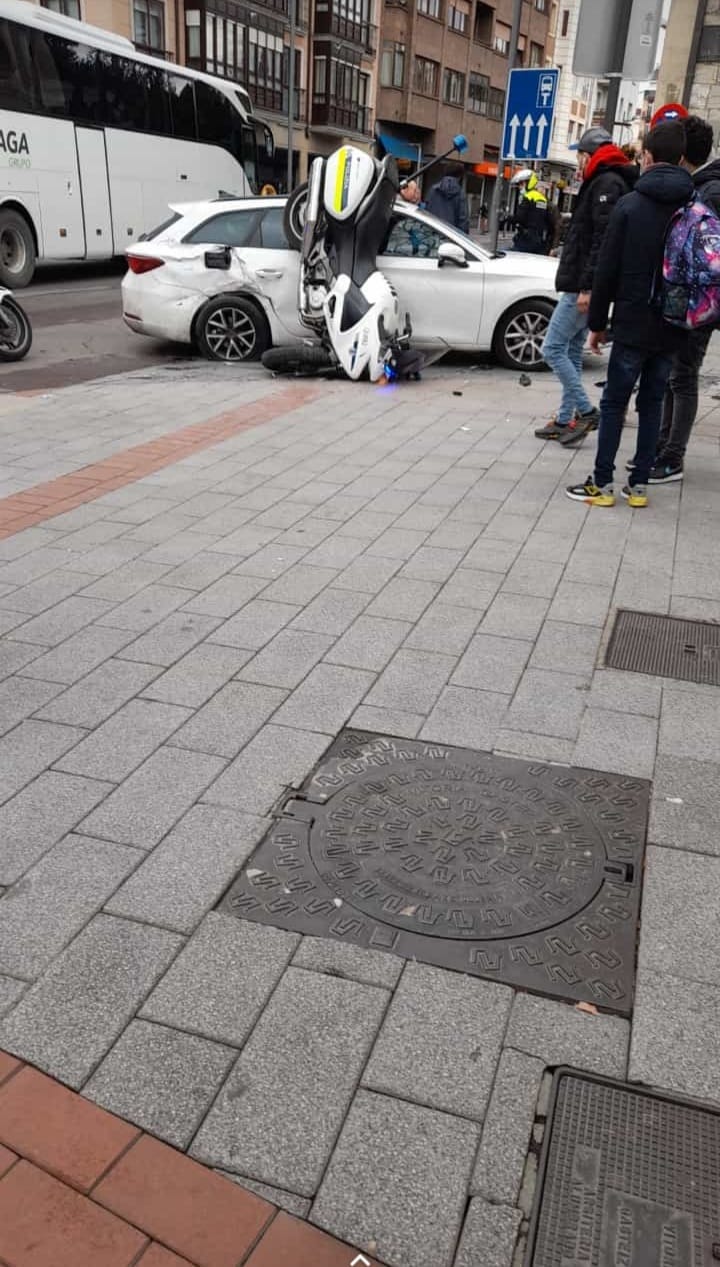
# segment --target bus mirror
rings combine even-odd
[[[230,270],[232,257],[230,247],[226,246],[206,251],[204,256],[205,266],[208,269],[225,270]]]
[[[269,159],[274,158],[275,148],[274,136],[270,128],[265,124],[263,125],[265,156]]]

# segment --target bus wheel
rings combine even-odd
[[[22,215],[11,209],[0,209],[0,284],[12,289],[25,287],[31,282],[35,269],[35,246],[31,229]]]
[[[228,295],[214,298],[200,311],[196,323],[196,341],[202,355],[209,359],[229,363],[235,363],[259,359],[270,343],[270,335],[265,317],[253,303],[239,296]]]

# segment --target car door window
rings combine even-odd
[[[264,248],[274,250],[290,250],[285,233],[283,223],[283,207],[271,207],[263,214],[261,225],[261,243]]]
[[[392,219],[389,233],[382,254],[389,256],[428,258],[437,258],[439,246],[445,239],[434,227],[419,218],[398,214]]]
[[[186,236],[185,243],[223,245],[234,247],[259,247],[263,245],[261,237],[261,226],[265,210],[252,208],[221,213],[210,218]]]

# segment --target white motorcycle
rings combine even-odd
[[[343,145],[328,158],[317,158],[313,162],[308,183],[297,188],[289,198],[285,210],[285,232],[290,245],[300,250],[298,308],[301,322],[317,337],[303,344],[269,349],[261,357],[265,367],[278,373],[341,373],[351,379],[369,378],[372,382],[419,376],[423,357],[410,347],[411,327],[410,314],[401,312],[396,291],[377,267],[376,258],[388,236],[394,203],[401,186],[395,161],[390,155],[379,160],[351,145]],[[465,137],[457,136],[451,150],[421,168],[402,183],[406,185],[454,151],[467,148]]]
[[[8,290],[0,287],[0,362],[10,362],[19,360],[26,356],[32,344],[32,330],[29,318],[22,307]]]

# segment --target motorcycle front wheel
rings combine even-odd
[[[333,358],[327,349],[319,345],[280,346],[268,349],[262,356],[262,363],[265,368],[277,374],[312,374],[332,368],[334,363]]]
[[[305,215],[308,191],[308,181],[299,185],[289,196],[286,202],[284,210],[283,226],[289,249],[299,251],[301,247],[305,222]]]
[[[0,304],[0,362],[10,362],[20,360],[26,356],[32,344],[32,330],[30,321],[23,309],[13,298],[8,296]]]

